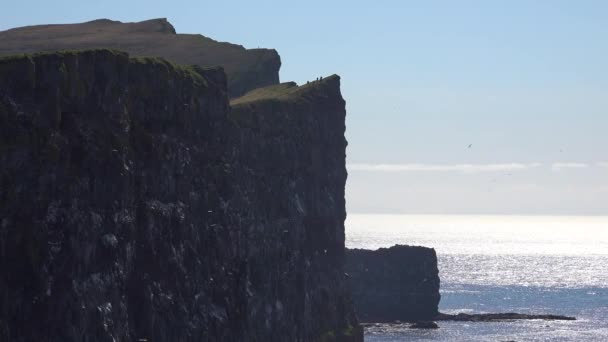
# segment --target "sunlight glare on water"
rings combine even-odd
[[[470,312],[498,312],[547,313],[576,316],[578,321],[545,322],[539,321],[479,323],[441,322],[441,329],[431,332],[408,329],[406,325],[378,325],[366,328],[366,341],[489,341],[506,340],[529,341],[608,341],[608,217],[534,216],[435,216],[413,215],[351,215],[346,220],[346,245],[350,248],[375,249],[399,244],[416,245],[435,248],[437,252],[441,282],[441,295],[440,310],[447,313]]]
[[[463,216],[385,215],[348,215],[346,223],[346,245],[350,248],[374,249],[400,244],[417,245],[435,248],[438,255],[441,281],[452,284],[459,283],[486,285],[528,285],[573,287],[596,286],[608,286],[608,273],[606,269],[608,258],[608,217],[534,216]]]
[[[412,215],[371,215],[349,214],[346,221],[347,246],[353,248],[375,249],[396,244],[407,244],[434,247],[442,254],[503,254],[588,255],[593,254],[608,255],[608,217],[602,216],[575,217],[569,216],[470,216],[464,215],[442,216]]]

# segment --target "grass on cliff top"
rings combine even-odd
[[[161,66],[179,73],[193,80],[195,84],[202,85],[206,85],[206,81],[202,74],[204,69],[198,66],[178,65],[160,57],[131,57],[129,62],[153,66]],[[115,56],[129,57],[128,53],[119,50],[111,49],[87,49],[83,50],[63,50],[51,52],[40,52],[28,54],[21,54],[5,56],[0,56],[0,63],[2,64],[27,59],[31,60],[36,58],[48,56],[57,56],[59,57],[74,56],[81,54],[96,54],[94,53],[105,54]]]
[[[293,82],[288,82],[276,85],[260,88],[251,91],[242,96],[231,101],[231,105],[236,105],[266,99],[273,99],[286,98],[292,95],[298,91],[300,87],[299,87]]]
[[[271,86],[256,89],[249,92],[241,97],[235,99],[230,102],[231,109],[228,116],[233,122],[240,126],[256,125],[256,113],[260,113],[257,109],[262,108],[262,114],[268,118],[275,117],[275,119],[289,119],[309,113],[305,110],[294,110],[295,107],[303,106],[316,103],[319,98],[326,97],[334,90],[339,79],[338,75],[333,75],[317,81],[309,82],[300,86],[293,82],[289,82]]]
[[[4,56],[0,57],[0,63],[8,63],[20,60],[25,59],[31,58],[31,56],[26,54],[18,54],[14,55]]]
[[[102,53],[114,56],[120,56],[128,58],[128,54],[124,52],[116,50],[110,49],[90,49],[86,50],[62,50],[49,52],[45,52],[27,53],[3,56],[0,56],[0,64],[6,65],[17,62],[22,61],[28,61],[33,64],[35,59],[48,57],[52,58],[55,57],[64,58],[68,56],[75,56],[81,54],[89,54]]]
[[[193,80],[195,84],[200,85],[208,85],[205,79],[203,76],[204,68],[196,65],[182,65],[171,62],[161,57],[132,57],[130,62],[146,65],[155,66],[159,66],[164,67],[182,74],[184,76],[189,78]]]
[[[323,87],[326,83],[334,80],[339,77],[336,75],[332,75],[321,80],[312,82],[299,86],[294,82],[288,82],[256,89],[251,91],[240,97],[235,99],[230,102],[231,106],[236,106],[249,103],[266,100],[279,100],[286,101],[299,99],[303,95],[318,88]]]
[[[26,53],[11,55],[4,56],[0,56],[0,62],[7,62],[25,59],[41,57],[50,56],[57,56],[61,57],[70,56],[87,53],[106,53],[117,56],[129,56],[126,52],[121,51],[112,49],[87,49],[83,50],[62,50],[46,52]]]

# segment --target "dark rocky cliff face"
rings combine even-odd
[[[362,341],[362,333],[353,314],[343,281],[344,239],[344,113],[337,76],[310,87],[296,87],[288,96],[260,99],[245,97],[230,110],[223,70],[178,67],[159,59],[131,59],[124,53],[99,50],[0,59],[0,293],[0,341],[342,341]]]
[[[433,320],[437,317],[440,298],[439,290],[440,282],[438,274],[436,251],[432,248],[396,245],[392,247],[375,250],[350,249],[346,250],[346,263],[345,270],[349,276],[349,282],[357,315],[362,322],[426,321]]]
[[[63,50],[107,48],[125,51],[134,56],[159,56],[178,64],[197,65],[203,67],[222,66],[228,76],[228,93],[231,98],[240,96],[253,89],[279,83],[279,72],[281,61],[277,51],[270,49],[246,49],[242,46],[218,41],[200,35],[190,34],[176,34],[174,26],[165,19],[155,19],[133,23],[125,23],[104,19],[75,24],[28,26],[0,32],[0,55],[12,55],[20,53],[28,53]]]
[[[339,77],[334,76],[300,87],[290,83],[256,90],[232,102],[231,118],[240,128],[241,164],[249,168],[253,191],[243,198],[250,210],[254,224],[250,232],[250,266],[256,269],[264,269],[269,265],[281,260],[281,267],[271,272],[259,272],[251,285],[268,295],[278,294],[280,301],[266,309],[273,313],[268,328],[273,331],[283,331],[287,333],[301,322],[313,322],[312,331],[322,331],[321,336],[327,340],[341,336],[356,336],[361,333],[356,324],[343,275],[344,251],[344,227],[345,211],[344,186],[346,178],[345,159],[345,104],[340,94]],[[295,305],[298,309],[291,313],[282,309],[285,302]],[[250,315],[264,317],[267,313],[254,311]],[[303,340],[312,341],[316,336],[307,334]],[[291,337],[285,341],[296,340],[296,334]],[[293,295],[304,292],[304,298]],[[268,204],[274,202],[278,204],[269,208]],[[325,316],[329,321],[316,319]],[[267,213],[261,216],[255,213]]]

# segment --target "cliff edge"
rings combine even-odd
[[[61,50],[75,50],[105,48],[125,51],[134,56],[147,56],[162,57],[174,63],[207,67],[220,66],[224,68],[228,77],[228,93],[230,97],[238,97],[253,89],[279,83],[279,70],[282,63],[277,52],[272,49],[246,49],[242,46],[218,41],[196,34],[178,34],[171,23],[163,18],[133,23],[126,23],[105,19],[75,24],[40,25],[16,28],[0,32],[0,56],[24,53],[47,52]]]

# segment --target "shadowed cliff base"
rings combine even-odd
[[[13,55],[21,53],[47,52],[61,50],[75,50],[105,48],[125,51],[134,56],[146,56],[163,57],[174,63],[207,67],[220,66],[224,68],[228,77],[228,92],[230,97],[239,97],[251,89],[279,83],[279,70],[282,63],[277,52],[272,49],[246,49],[242,46],[223,42],[219,42],[198,34],[177,34],[172,24],[165,19],[155,19],[133,23],[125,23],[103,19],[83,23],[30,26],[12,29],[0,32],[0,55]]]

